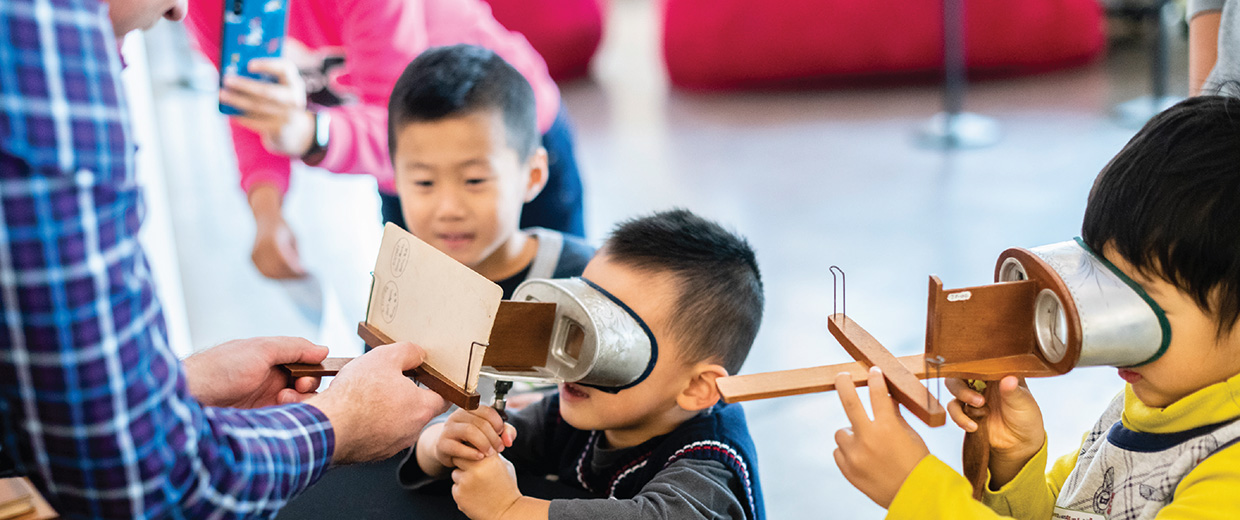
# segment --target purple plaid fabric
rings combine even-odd
[[[0,452],[31,477],[66,518],[233,518],[270,516],[291,497],[315,481],[326,468],[334,447],[334,434],[325,416],[308,404],[250,410],[217,409],[202,406],[188,394],[184,371],[167,346],[165,325],[137,235],[141,219],[141,191],[135,183],[127,108],[118,80],[120,61],[105,6],[97,0],[4,0],[0,2],[0,213],[5,221],[0,234]]]

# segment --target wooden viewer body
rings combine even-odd
[[[882,368],[897,399],[925,401],[906,394],[917,391],[891,380],[890,374],[906,374],[917,379],[952,378],[995,380],[1003,376],[1037,377],[1057,375],[1067,371],[1046,361],[1034,341],[1033,298],[1038,283],[1028,280],[944,291],[940,279],[930,276],[926,353],[897,358],[850,318],[837,314],[828,319],[829,330],[857,362],[721,378],[716,382],[725,401],[729,403],[834,390],[833,377],[840,372],[849,372],[855,384],[862,386],[867,384],[868,367],[875,366]],[[908,408],[923,419],[928,410],[922,410],[915,404]]]
[[[716,383],[725,401],[729,403],[834,390],[834,377],[846,371],[857,386],[867,385],[869,366],[881,367],[892,396],[931,427],[945,424],[945,413],[941,405],[917,380],[932,378],[959,378],[992,383],[1005,376],[1042,377],[1064,374],[1074,367],[1080,355],[1082,332],[1075,304],[1062,280],[1045,261],[1026,249],[1013,248],[1003,252],[995,266],[996,284],[944,291],[942,282],[935,276],[929,277],[925,354],[897,358],[851,319],[838,313],[828,318],[828,329],[857,362],[720,378]],[[1066,354],[1056,362],[1048,361],[1037,344],[1034,311],[1037,294],[1049,290],[1060,296],[1065,318]],[[977,416],[978,431],[966,434],[963,452],[965,474],[973,485],[975,499],[984,491],[990,449],[985,420]],[[1012,281],[1000,281],[1004,261],[1015,258],[1026,272]]]

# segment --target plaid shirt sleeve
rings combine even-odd
[[[312,406],[294,405],[248,410],[207,408],[188,395],[185,373],[167,344],[165,325],[137,235],[142,214],[140,190],[135,181],[127,108],[119,82],[120,60],[105,5],[98,0],[0,0],[0,213],[4,220],[0,235],[0,453],[32,478],[66,518],[233,518],[270,516],[291,497],[315,481],[326,468],[334,447],[333,431],[325,416]]]

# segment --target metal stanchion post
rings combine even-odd
[[[1169,25],[1173,23],[1176,13],[1175,4],[1167,0],[1159,0],[1153,5],[1154,39],[1150,65],[1151,73],[1151,95],[1137,98],[1116,105],[1114,112],[1116,119],[1123,125],[1136,127],[1141,126],[1152,117],[1184,98],[1168,95]]]
[[[976,148],[989,146],[998,142],[1000,138],[999,126],[992,118],[963,111],[964,97],[967,84],[964,38],[964,23],[963,0],[943,0],[944,52],[944,68],[943,111],[931,117],[918,133],[918,143],[924,147],[944,149]]]

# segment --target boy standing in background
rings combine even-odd
[[[532,278],[561,278],[579,275],[595,251],[580,239],[543,228],[519,229],[523,205],[537,197],[547,181],[547,151],[540,145],[534,91],[520,73],[492,51],[471,44],[431,48],[410,63],[395,84],[389,102],[389,148],[396,173],[396,186],[408,231],[501,286],[507,299],[522,281]]]

